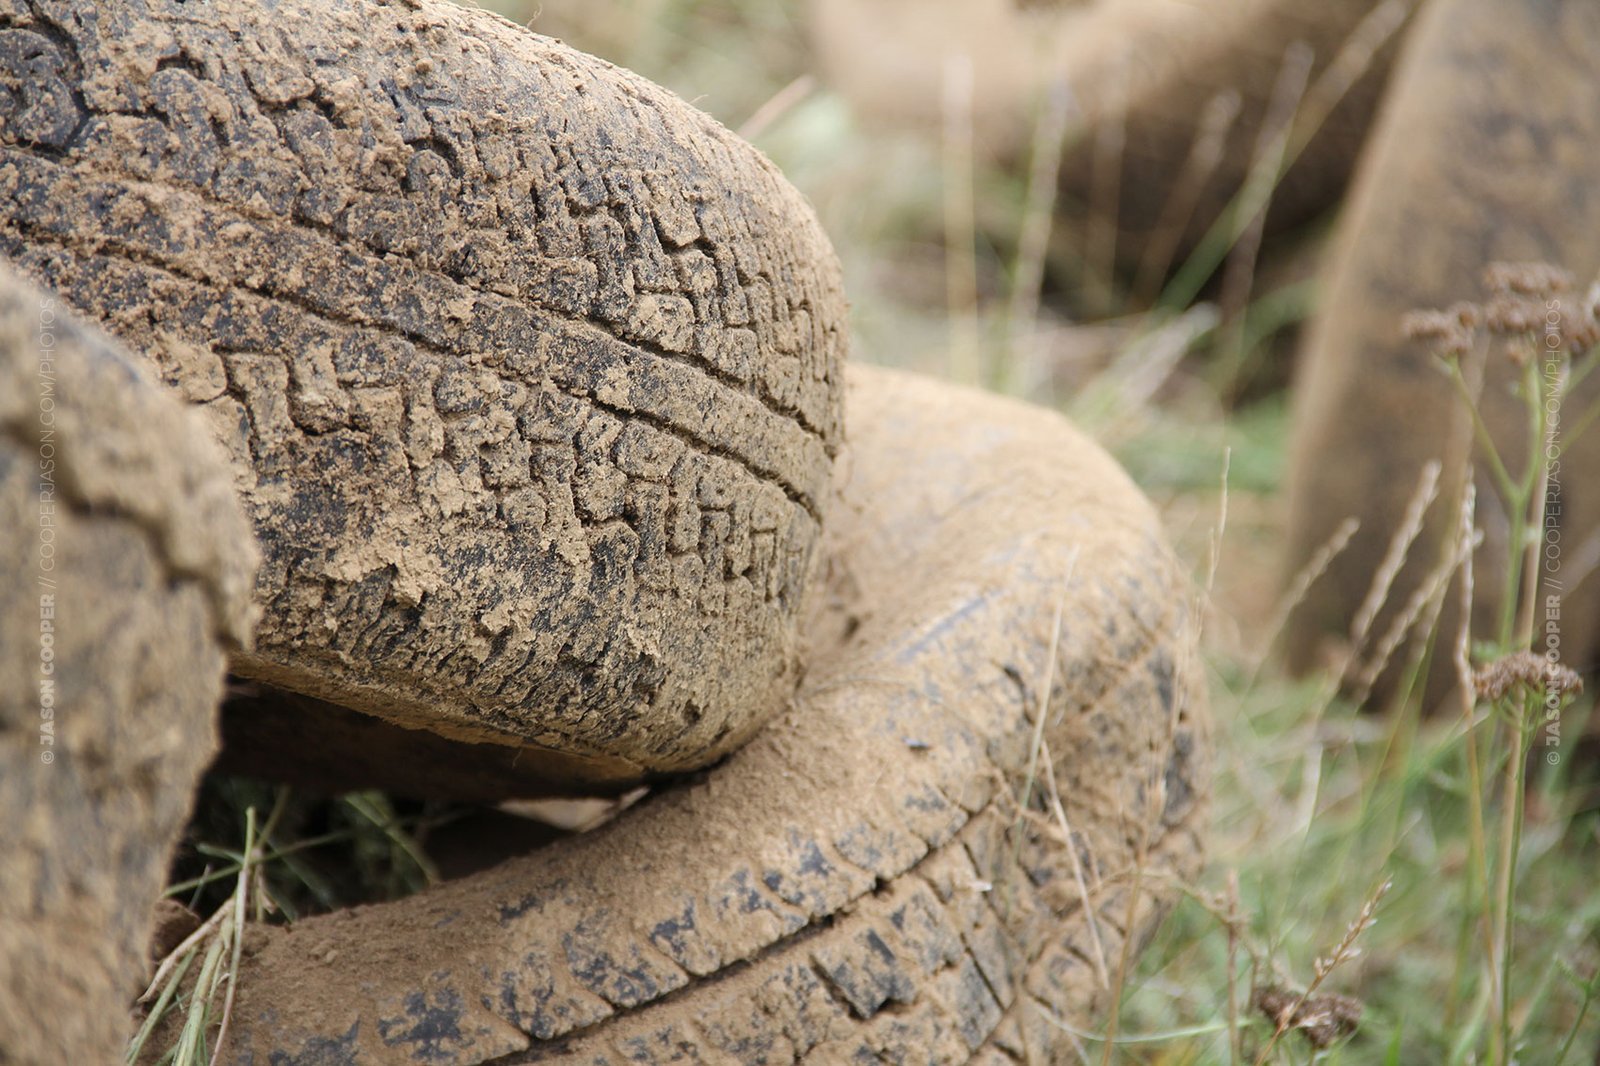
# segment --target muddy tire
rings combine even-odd
[[[1362,143],[1374,119],[1400,45],[1407,4],[1400,4],[1367,22],[1380,0],[1214,0],[1197,4],[1187,0],[1126,0],[1102,5],[1094,29],[1070,40],[1061,58],[1067,70],[1077,71],[1087,134],[1068,150],[1060,174],[1069,217],[1076,213],[1080,227],[1096,224],[1087,214],[1106,207],[1098,188],[1097,133],[1111,126],[1121,149],[1114,160],[1119,262],[1143,264],[1153,242],[1175,267],[1225,213],[1248,181],[1264,132],[1271,134],[1274,89],[1292,49],[1303,46],[1308,51],[1307,85],[1347,83],[1318,127],[1309,128],[1302,106],[1297,131],[1306,141],[1303,152],[1275,182],[1265,226],[1276,233],[1304,224],[1334,206],[1347,186]],[[1358,50],[1370,42],[1371,56],[1348,76],[1332,68],[1348,42]],[[1204,164],[1196,156],[1208,127],[1217,131]]]
[[[73,325],[59,302],[0,266],[0,576],[0,911],[0,1062],[19,1066],[120,1061],[131,1029],[130,1005],[148,974],[147,943],[171,852],[190,810],[192,790],[215,748],[214,711],[224,683],[224,649],[247,640],[255,553],[224,462],[201,423],[99,335]]]
[[[1125,265],[1140,264],[1153,240],[1168,265],[1175,265],[1225,210],[1247,177],[1286,51],[1297,41],[1311,48],[1313,79],[1324,73],[1379,0],[1098,0],[1086,3],[1027,3],[1020,0],[810,0],[817,61],[831,81],[859,111],[890,122],[935,128],[941,120],[947,56],[964,56],[971,62],[974,132],[981,146],[1002,157],[1026,158],[1042,98],[1057,84],[1071,93],[1069,141],[1061,166],[1062,221],[1079,229],[1105,220],[1085,216],[1107,208],[1104,178],[1097,174],[1098,137],[1118,143],[1110,179],[1119,232],[1116,254]],[[1382,94],[1400,38],[1391,18],[1368,26],[1378,45],[1274,193],[1270,225],[1279,230],[1301,223],[1331,206],[1342,192]],[[1191,173],[1191,157],[1206,128],[1215,128],[1209,164]]]
[[[234,660],[239,674],[461,741],[516,746],[525,769],[548,753],[557,776],[613,784],[700,766],[738,746],[792,695],[799,673],[798,625],[839,436],[843,310],[835,260],[804,202],[754,150],[662,89],[483,12],[444,3],[79,2],[53,0],[0,12],[0,252],[130,344],[205,415],[234,458],[239,488],[266,554],[256,598],[266,607],[255,650]]]
[[[1484,270],[1492,261],[1546,261],[1572,271],[1583,287],[1600,272],[1600,118],[1593,107],[1594,56],[1600,49],[1600,9],[1582,0],[1507,5],[1488,0],[1439,0],[1420,15],[1392,84],[1388,108],[1367,149],[1325,278],[1295,384],[1289,463],[1289,516],[1286,581],[1309,564],[1350,517],[1360,522],[1356,534],[1296,607],[1286,638],[1291,667],[1308,670],[1344,659],[1355,619],[1402,521],[1426,463],[1442,463],[1441,491],[1371,633],[1382,634],[1444,556],[1455,525],[1472,428],[1427,343],[1405,339],[1401,320],[1412,310],[1446,307],[1482,296]],[[1590,432],[1564,441],[1554,518],[1570,562],[1600,529],[1600,441]],[[1478,633],[1494,633],[1509,546],[1509,521],[1483,455],[1478,452],[1477,524],[1487,538],[1474,559]],[[1526,409],[1511,390],[1517,371],[1497,342],[1488,355],[1480,409],[1508,469],[1522,471],[1528,450]],[[1567,593],[1561,609],[1561,655],[1573,665],[1591,669],[1600,650],[1600,592],[1586,582]],[[1435,655],[1431,694],[1436,701],[1456,680],[1448,645],[1459,629],[1459,603],[1450,599],[1436,631],[1445,643]],[[1600,384],[1591,377],[1566,401],[1569,420],[1600,400]],[[1565,314],[1574,322],[1579,309],[1573,299]]]
[[[814,658],[797,705],[719,767],[649,798],[604,828],[406,900],[256,932],[241,971],[229,1063],[714,1063],[1064,1061],[1068,1038],[1043,1015],[1085,1025],[1102,1009],[1127,936],[1142,945],[1183,879],[1197,873],[1208,761],[1201,673],[1195,656],[1187,585],[1162,543],[1152,510],[1109,459],[1054,415],[901,375],[859,370],[850,399],[852,446],[829,523],[826,592],[808,627]],[[1058,793],[1072,845],[1050,799]]]

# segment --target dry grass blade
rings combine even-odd
[[[948,56],[943,70],[943,145],[946,306],[950,334],[949,375],[956,381],[974,385],[979,379],[979,341],[977,325],[977,283],[973,124],[973,70],[971,58],[965,54]]]
[[[1101,1066],[1111,1066],[1112,1052],[1117,1042],[1124,993],[1131,970],[1134,938],[1126,935],[1122,938],[1112,987],[1101,1061]],[[1149,818],[1140,818],[1132,831],[1136,833],[1138,842],[1122,925],[1124,929],[1133,929],[1139,901],[1144,889],[1145,861],[1149,840]],[[1159,776],[1148,793],[1153,797],[1158,794],[1165,796]]]
[[[1093,901],[1077,848],[1077,838],[1067,817],[1060,795],[1047,742],[1042,742],[1041,747],[1047,764],[1051,769],[1046,778],[1053,813],[1059,825],[1071,863],[1072,872],[1088,927],[1096,975],[1102,988],[1109,989],[1110,983],[1103,942]]]
[[[1303,1016],[1301,1012],[1316,994],[1323,983],[1337,968],[1354,959],[1361,953],[1356,943],[1363,933],[1375,923],[1379,905],[1392,886],[1392,881],[1384,880],[1369,894],[1356,918],[1350,922],[1343,937],[1330,955],[1318,958],[1313,964],[1313,979],[1304,991],[1281,1008],[1277,1013],[1275,1030],[1255,1060],[1257,1066],[1264,1066],[1277,1042]]]
[[[1328,540],[1323,543],[1304,566],[1295,574],[1286,591],[1275,606],[1267,626],[1261,647],[1253,658],[1247,688],[1253,688],[1259,679],[1259,674],[1272,649],[1283,632],[1292,613],[1305,599],[1314,583],[1327,572],[1332,563],[1347,547],[1360,526],[1359,520],[1353,516],[1343,520]]]
[[[1270,100],[1266,118],[1258,134],[1248,178],[1236,207],[1235,239],[1227,257],[1220,298],[1223,319],[1230,323],[1231,340],[1224,354],[1236,371],[1243,359],[1244,316],[1254,284],[1257,258],[1272,197],[1284,171],[1290,137],[1312,68],[1315,55],[1307,43],[1296,41],[1287,48]]]
[[[1095,129],[1090,181],[1090,204],[1085,235],[1085,263],[1092,283],[1090,308],[1104,315],[1116,311],[1116,261],[1120,215],[1120,188],[1125,146],[1125,124],[1130,62],[1125,60],[1114,65],[1107,75],[1109,104],[1104,118]]]
[[[1372,627],[1388,599],[1395,581],[1409,554],[1411,547],[1422,531],[1425,516],[1438,494],[1441,465],[1438,461],[1428,461],[1421,470],[1416,488],[1408,504],[1400,525],[1394,534],[1352,623],[1349,648],[1344,662],[1338,672],[1339,683],[1347,681],[1351,669],[1363,651]]]
[[[1228,937],[1227,960],[1227,1014],[1229,1057],[1230,1066],[1236,1066],[1241,1060],[1241,1032],[1238,1001],[1237,973],[1240,942],[1240,930],[1243,920],[1241,908],[1238,871],[1231,868],[1228,872],[1225,919],[1224,924]]]
[[[1058,599],[1052,623],[1051,634],[1041,678],[1041,687],[1035,705],[1035,718],[1033,734],[1030,744],[1029,759],[1023,782],[1016,799],[1017,814],[1012,827],[1014,842],[1012,862],[1008,869],[1017,869],[1022,847],[1021,823],[1029,816],[1029,805],[1037,777],[1040,757],[1048,758],[1043,734],[1049,714],[1049,701],[1054,682],[1062,619],[1067,595],[1064,590]],[[1067,584],[1076,570],[1076,552],[1068,566]],[[1016,994],[1019,1001],[1027,995],[1025,988],[1019,983]],[[1000,905],[1008,908],[1010,897],[1008,893]],[[1030,1063],[1033,1055],[1031,1046],[1026,1049]],[[1027,1030],[1024,1026],[1023,1037],[1027,1042]],[[1078,1047],[1080,1058],[1084,1052]],[[1069,838],[1067,845],[1070,849],[1072,845]]]
[[[1543,531],[1551,517],[1559,518],[1562,500],[1558,497],[1553,501],[1549,497],[1552,465],[1549,461],[1534,464],[1537,470],[1528,499],[1528,520],[1530,530],[1539,530],[1539,535],[1527,537],[1527,543],[1522,549],[1522,575],[1520,581],[1520,601],[1516,610],[1513,643],[1515,647],[1529,647],[1533,642],[1539,602],[1539,569],[1545,546]],[[1565,389],[1567,370],[1564,364],[1558,382],[1546,385],[1558,395]],[[1535,428],[1539,437],[1546,436],[1543,407]]]
[[[1292,156],[1296,156],[1314,136],[1338,104],[1370,68],[1377,54],[1403,27],[1416,6],[1416,0],[1385,0],[1365,16],[1348,37],[1332,61],[1322,72],[1307,92],[1296,126]]]
[[[232,1015],[241,961],[245,926],[251,889],[258,875],[261,858],[255,822],[255,808],[249,808],[246,813],[246,830],[241,868],[236,885],[231,918],[232,947],[230,963],[226,973],[227,985],[216,1042],[209,1066],[218,1066],[225,1047]],[[276,821],[281,808],[275,810],[269,818],[269,829]]]
[[[1201,304],[1135,338],[1123,348],[1111,364],[1084,387],[1074,412],[1080,420],[1092,426],[1102,440],[1113,439],[1148,410],[1149,401],[1171,377],[1184,357],[1200,338],[1216,327],[1216,309],[1208,304]]]
[[[1241,111],[1242,99],[1237,90],[1228,89],[1213,96],[1201,114],[1194,139],[1177,181],[1163,206],[1161,215],[1147,242],[1131,290],[1136,305],[1148,304],[1155,297],[1177,254],[1179,246],[1193,219],[1202,191],[1223,158],[1228,134]]]
[[[1021,347],[1033,345],[1037,329],[1037,317],[1056,198],[1062,149],[1074,100],[1069,85],[1063,80],[1057,80],[1050,88],[1034,132],[1026,197],[1015,270],[1012,278],[1006,326],[1008,364],[997,375],[1000,384],[1005,385],[1008,372],[1021,362]]]
[[[1475,716],[1476,700],[1473,669],[1470,658],[1471,644],[1471,612],[1462,610],[1454,642],[1452,656],[1459,683],[1458,695],[1464,728],[1470,732],[1471,722]],[[1465,483],[1465,491],[1461,507],[1461,521],[1470,531],[1475,523],[1476,497],[1476,486],[1469,466]],[[1474,592],[1474,572],[1472,556],[1469,552],[1459,571],[1459,594],[1461,604],[1471,604]]]
[[[204,1042],[204,1033],[210,998],[219,978],[222,959],[226,949],[225,936],[219,935],[210,942],[194,987],[177,1046],[172,1055],[173,1066],[191,1066],[198,1062]]]
[[[1208,598],[1214,590],[1217,571],[1219,566],[1223,540],[1226,532],[1228,515],[1229,487],[1232,459],[1232,447],[1225,447],[1220,482],[1218,518],[1210,539],[1205,582],[1203,588],[1205,594]]]
[[[1048,717],[1050,693],[1054,685],[1054,675],[1066,597],[1064,595],[1058,599],[1053,620],[1047,660],[1044,667],[1028,763],[1021,792],[1017,799],[1019,819],[1028,808],[1037,777],[1039,763],[1044,747],[1044,731]]]
[[[226,908],[220,908],[163,958],[146,989],[135,1002],[142,1005],[160,996],[172,979],[173,971],[181,964],[186,964],[196,946],[212,936],[227,914]]]
[[[1458,531],[1452,550],[1423,582],[1417,586],[1403,608],[1396,614],[1366,663],[1357,674],[1351,700],[1359,705],[1363,704],[1397,650],[1426,614],[1436,616],[1447,592],[1451,577],[1480,543],[1471,528]]]
[[[215,1066],[223,1060],[236,992],[236,979],[242,959],[243,939],[252,899],[261,895],[261,871],[270,835],[288,807],[289,789],[279,789],[276,802],[264,825],[258,831],[255,807],[246,807],[243,845],[238,854],[238,867],[231,896],[212,915],[163,958],[147,989],[136,1002],[143,1004],[155,999],[138,1033],[128,1047],[126,1059],[130,1066],[141,1058],[147,1042],[175,1000],[189,970],[204,945],[205,951],[199,972],[189,990],[189,1000],[175,1045],[160,1060],[173,1066],[198,1066],[204,1060]],[[213,1022],[211,1006],[222,983],[227,982],[214,1043],[208,1056],[206,1032]]]
[[[1362,21],[1328,67],[1304,95],[1306,103],[1301,107],[1278,166],[1270,177],[1274,183],[1298,160],[1337,104],[1368,66],[1379,48],[1403,25],[1413,5],[1412,0],[1391,0]],[[1251,185],[1259,180],[1254,167],[1245,180],[1245,187],[1236,194],[1226,210],[1216,219],[1160,295],[1160,302],[1171,307],[1190,306],[1238,238],[1246,216],[1241,209]]]
[[[1145,809],[1127,830],[1136,843],[1131,876],[1121,930],[1134,930],[1138,909],[1144,890],[1152,833],[1161,823],[1167,799],[1167,779],[1160,753],[1173,750],[1179,724],[1188,713],[1188,689],[1171,703],[1163,737],[1149,745],[1149,775],[1144,793]],[[1103,1066],[1111,1066],[1113,1049],[1116,1045],[1124,994],[1132,971],[1135,949],[1135,936],[1123,934],[1112,987],[1101,1062]],[[1194,658],[1199,656],[1200,632],[1182,643],[1183,655]],[[1185,627],[1198,624],[1203,615],[1198,602],[1190,602]],[[1181,665],[1179,669],[1199,669],[1198,664],[1191,661]],[[1127,822],[1127,812],[1123,812],[1123,820]]]
[[[817,83],[814,76],[808,73],[795,78],[780,89],[757,109],[736,131],[741,138],[753,141],[794,108],[804,101],[815,91]]]
[[[166,1013],[196,956],[193,950],[184,951],[181,955],[176,950],[167,956],[176,960],[174,969],[170,971],[170,979],[160,985],[160,991],[136,1034],[128,1047],[125,1059],[126,1066],[134,1066],[141,1058],[145,1047],[161,1019]]]

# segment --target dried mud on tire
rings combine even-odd
[[[660,88],[484,12],[442,3],[43,1],[0,11],[0,253],[122,338],[204,413],[235,458],[239,488],[266,554],[256,597],[266,608],[255,651],[237,658],[236,673],[461,741],[527,745],[566,778],[611,784],[702,765],[738,746],[793,693],[799,670],[798,628],[839,436],[843,305],[834,257],[802,198],[752,148]]]
[[[1045,1014],[1081,1026],[1102,1010],[1127,937],[1142,946],[1181,880],[1197,873],[1208,764],[1202,679],[1194,654],[1187,585],[1162,543],[1153,512],[1108,458],[1054,415],[901,375],[858,370],[850,400],[852,443],[829,522],[826,593],[809,626],[813,664],[797,704],[722,765],[647,800],[604,828],[398,903],[344,912],[256,933],[242,967],[228,1061],[244,1064],[630,1062],[1067,1062],[1071,1040]],[[1049,797],[1059,794],[1071,847]]]
[[[102,337],[71,322],[57,298],[37,290],[0,264],[0,594],[0,940],[0,1062],[25,1064],[121,1062],[129,1032],[129,1007],[144,977],[153,911],[197,781],[215,748],[215,708],[223,689],[225,649],[248,640],[255,551],[222,457],[199,422]]]

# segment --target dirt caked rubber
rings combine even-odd
[[[120,1062],[130,1033],[130,1005],[147,977],[152,911],[199,779],[216,747],[215,708],[223,690],[225,651],[248,641],[256,553],[226,465],[201,422],[100,334],[73,322],[59,299],[30,285],[0,263],[0,585],[0,1064],[23,1066]]]
[[[441,2],[10,0],[0,4],[0,253],[130,345],[206,416],[234,457],[239,489],[266,554],[256,598],[266,607],[255,649],[232,664],[247,677],[461,741],[519,746],[524,767],[549,756],[556,777],[612,785],[703,765],[737,747],[792,695],[799,673],[798,628],[839,439],[844,307],[835,259],[805,202],[755,150],[659,87],[483,12]]]
[[[796,704],[721,765],[647,799],[605,827],[405,900],[256,931],[246,948],[226,1062],[255,1065],[528,1063],[1069,1062],[1070,1037],[1052,1021],[1086,1026],[1107,1004],[1127,939],[1141,945],[1173,898],[1176,883],[1197,873],[1209,765],[1202,672],[1196,659],[1189,586],[1163,544],[1153,511],[1108,457],[1054,415],[905,375],[857,370],[850,400],[851,439],[827,533],[827,579],[808,627],[813,662]]]

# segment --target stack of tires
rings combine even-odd
[[[44,1],[0,12],[0,524],[0,840],[0,1063],[88,1063],[120,1059],[167,859],[217,739],[225,670],[252,694],[221,716],[221,757],[229,769],[331,789],[365,787],[480,801],[653,789],[613,822],[402,901],[253,930],[240,963],[223,1061],[242,1063],[1054,1061],[1117,995],[1128,963],[1198,863],[1208,755],[1189,594],[1146,501],[1097,447],[1051,414],[902,375],[846,368],[845,303],[834,256],[805,202],[755,150],[655,85],[484,13],[440,2]],[[52,595],[51,739],[41,744],[40,596]],[[48,510],[56,571],[45,572],[39,530]]]

